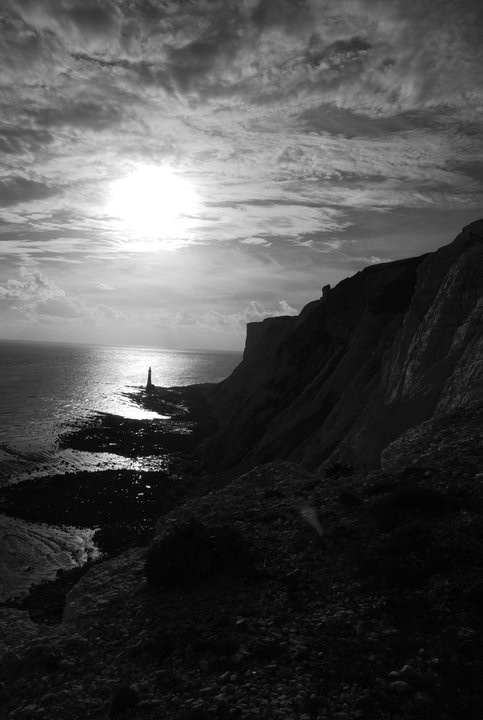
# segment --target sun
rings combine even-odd
[[[169,167],[153,166],[144,166],[136,169],[126,176],[113,182],[110,188],[108,208],[109,214],[121,223],[124,228],[131,235],[139,239],[154,239],[181,240],[193,227],[199,201],[197,193],[191,183],[179,175]]]

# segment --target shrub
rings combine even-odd
[[[440,543],[432,531],[431,525],[419,520],[405,523],[397,527],[376,545],[366,550],[361,565],[362,572],[383,583],[408,589],[421,587],[435,574],[447,570],[447,560]]]
[[[409,484],[394,488],[375,503],[374,510],[374,515],[381,529],[390,530],[404,520],[416,516],[433,516],[446,511],[448,504],[448,497],[439,490],[414,484]]]
[[[168,588],[174,586],[180,586],[185,588],[194,587],[225,570],[233,569],[246,575],[252,575],[256,573],[253,553],[239,532],[229,526],[208,527],[195,519],[178,523],[169,529],[161,536],[155,539],[146,556],[145,569],[148,585],[157,588]]]

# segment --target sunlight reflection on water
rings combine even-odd
[[[106,412],[134,419],[159,419],[161,423],[167,417],[142,409],[132,401],[129,395],[146,385],[148,367],[152,367],[152,378],[155,385],[167,387],[219,381],[228,376],[241,359],[238,353],[223,353],[168,351],[150,348],[134,348],[0,341],[0,446],[7,450],[28,454],[54,450],[57,437],[66,426],[95,412]]]

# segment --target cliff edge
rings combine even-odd
[[[276,317],[248,325],[243,361],[228,378],[212,390],[211,401],[219,428],[207,441],[207,457],[219,466],[225,467],[284,458],[314,468],[336,461],[368,468],[379,466],[382,451],[405,432],[432,417],[481,404],[483,399],[483,300],[483,219],[468,225],[452,243],[424,256],[371,266],[341,282],[319,300],[309,303],[297,317]]]

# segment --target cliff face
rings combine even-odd
[[[207,457],[224,467],[246,462],[261,462],[275,458],[294,460],[312,468],[334,460],[370,467],[379,465],[381,451],[408,429],[435,415],[482,403],[483,313],[483,220],[466,227],[453,243],[425,256],[370,267],[339,283],[327,296],[306,306],[298,317],[273,318],[248,325],[244,359],[229,378],[215,388],[212,399],[218,430],[207,443]]]

